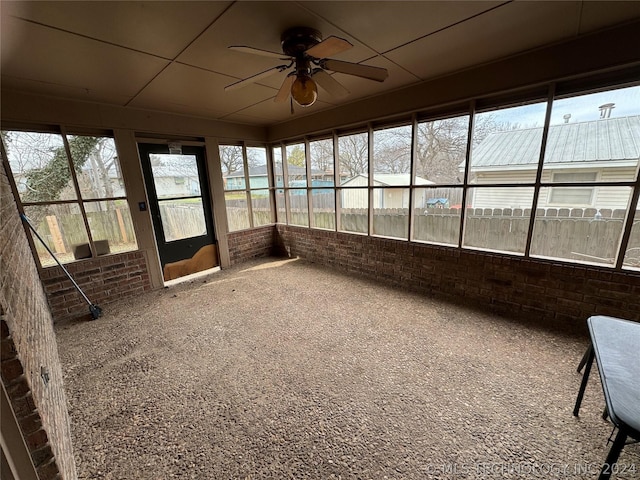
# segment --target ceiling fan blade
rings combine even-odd
[[[229,46],[228,48],[235,51],[252,54],[264,56],[281,59],[285,60],[290,58],[289,56],[283,53],[274,52],[247,46]]]
[[[282,84],[278,93],[274,99],[275,102],[282,102],[286,101],[290,94],[292,85],[295,80],[295,73],[291,72],[284,80]]]
[[[279,65],[244,79],[231,84],[225,87],[225,91],[234,90],[245,86],[249,84],[254,83],[264,78],[266,78],[276,73],[284,71],[289,66],[285,65]]]
[[[338,54],[353,47],[353,45],[347,40],[334,36],[330,36],[314,46],[308,49],[305,53],[310,56],[317,58],[324,58]]]
[[[332,96],[339,98],[347,95],[351,92],[338,82],[330,75],[323,70],[319,68],[314,70],[312,77],[324,90]]]
[[[321,67],[331,71],[348,74],[373,80],[380,82],[384,81],[388,76],[388,71],[383,68],[364,65],[332,59],[325,59],[318,63]]]

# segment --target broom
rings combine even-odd
[[[102,314],[102,310],[99,306],[92,303],[66,269],[60,262],[33,226],[25,214],[20,214],[21,219],[22,219],[42,244],[58,265],[61,268],[77,290],[88,304],[90,313],[94,320],[99,318]]]

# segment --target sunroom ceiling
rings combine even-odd
[[[280,52],[280,34],[291,26],[308,26],[320,30],[324,36],[334,35],[349,40],[355,47],[333,58],[387,68],[390,76],[382,83],[337,73],[333,76],[351,92],[338,100],[320,89],[318,102],[305,109],[297,106],[295,115],[307,115],[411,85],[494,60],[640,18],[640,2],[578,1],[529,2],[523,1],[381,1],[369,2],[341,1],[293,2],[17,2],[1,1],[1,83],[4,96],[16,91],[182,114],[251,125],[268,126],[292,119],[289,104],[273,102],[285,72],[241,89],[225,92],[224,86],[282,63],[277,59],[229,51],[229,45],[245,45]]]

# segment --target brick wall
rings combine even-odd
[[[136,295],[151,289],[151,285],[144,253],[139,251],[115,254],[79,261],[64,266],[92,303],[102,307],[110,302],[123,298]],[[89,317],[89,308],[87,303],[76,289],[60,267],[56,266],[42,270],[41,277],[51,309],[54,321],[65,319],[85,316]]]
[[[63,385],[63,380],[51,315],[34,260],[18,212],[8,181],[3,163],[0,172],[0,303],[2,351],[1,376],[41,480],[60,478],[68,480],[77,478],[73,456],[67,406]]]
[[[406,242],[396,240],[278,225],[278,242],[294,256],[299,256],[318,263],[384,282],[391,285],[422,293],[433,294],[451,301],[469,303],[503,314],[537,320],[547,320],[560,325],[584,329],[586,317],[596,314],[610,315],[640,321],[640,272],[619,272],[604,268],[539,261],[497,254]]]
[[[281,253],[278,247],[278,237],[276,229],[274,225],[270,225],[254,229],[230,233],[227,235],[231,266],[251,259],[273,255],[277,256]]]

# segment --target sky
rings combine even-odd
[[[551,117],[551,125],[564,123],[564,115],[571,114],[570,123],[598,120],[600,116],[599,106],[608,103],[614,103],[616,107],[612,110],[611,118],[617,118],[632,115],[640,115],[640,86],[625,88],[555,100],[553,105]],[[499,110],[494,110],[490,112],[497,122],[518,123],[523,127],[543,126],[544,121],[546,102]]]

